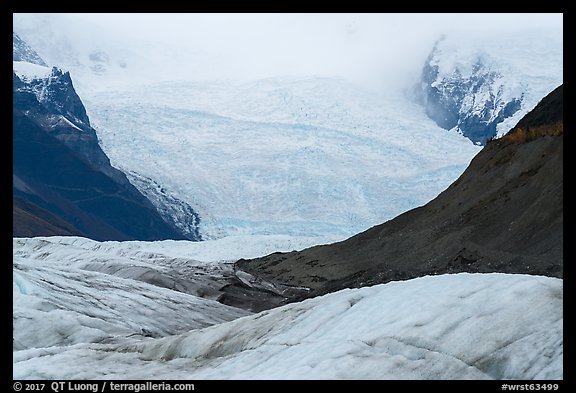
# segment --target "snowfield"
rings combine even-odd
[[[157,270],[183,259],[201,244],[206,262],[189,262],[190,266],[218,265],[222,255],[219,249],[211,259],[207,247],[217,250],[219,242],[95,242],[82,238],[52,238],[14,239],[13,308],[13,379],[400,379],[563,379],[563,280],[537,276],[496,274],[464,274],[433,276],[339,292],[255,314],[226,306],[211,300],[135,280],[124,270],[123,277],[94,270],[96,265],[152,266],[158,263]],[[295,247],[298,240],[287,243],[287,247]]]

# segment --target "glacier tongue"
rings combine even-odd
[[[433,276],[338,292],[178,335],[156,338],[145,337],[168,334],[167,330],[198,327],[197,315],[201,312],[214,323],[220,312],[230,312],[211,303],[172,295],[168,303],[163,291],[146,289],[135,285],[129,290],[116,279],[85,272],[44,267],[15,258],[14,290],[15,334],[13,360],[13,379],[377,379],[563,379],[563,282],[559,279],[535,276],[496,274],[466,274]],[[51,328],[38,339],[44,318],[49,317]],[[85,283],[85,279],[91,281],[90,289]]]
[[[421,379],[562,379],[562,280],[535,276],[495,274],[456,274],[421,278],[352,290],[343,290],[336,293],[275,309],[225,324],[123,348],[140,352],[143,360],[179,359],[179,367],[191,367],[195,378],[257,378]]]
[[[163,187],[168,194],[191,205],[200,215],[199,229],[204,239],[235,235],[326,235],[349,236],[429,201],[459,176],[479,148],[460,135],[446,133],[425,116],[422,109],[401,94],[379,94],[335,78],[294,78],[282,77],[243,83],[198,82],[169,82],[118,91],[85,93],[85,99],[103,147],[115,167],[153,179]]]

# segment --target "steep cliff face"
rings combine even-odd
[[[458,180],[431,202],[339,243],[314,247],[298,252],[273,254],[259,259],[238,261],[235,266],[242,283],[236,287],[250,286],[276,293],[275,302],[280,294],[287,301],[301,297],[308,297],[349,287],[358,287],[428,275],[462,272],[496,272],[532,274],[563,277],[563,89],[561,85],[551,93],[512,130],[502,138],[490,141],[474,159]],[[296,290],[304,286],[311,290]],[[230,302],[237,300],[236,295]]]
[[[69,129],[77,131],[66,118],[47,110],[28,92],[14,89],[13,130],[13,188],[15,201],[14,208],[28,212],[28,216],[15,213],[13,226],[14,236],[38,236],[54,234],[78,234],[98,240],[124,240],[133,239],[150,240],[172,238],[183,239],[184,237],[164,222],[148,201],[131,186],[127,181],[120,183],[93,165],[81,154],[76,152],[51,134],[66,134]],[[52,227],[48,229],[43,222],[48,222],[57,228],[63,228],[50,219],[53,215],[66,222],[78,232],[67,229],[60,233]],[[29,220],[32,217],[38,218],[38,209],[52,213],[42,220]],[[38,208],[29,209],[30,205]]]
[[[64,72],[54,67],[43,76],[37,77],[30,77],[23,73],[14,74],[14,87],[17,91],[14,103],[15,108],[26,112],[27,116],[33,119],[44,128],[48,133],[78,154],[93,166],[124,185],[128,183],[126,178],[122,173],[111,166],[108,158],[99,146],[96,132],[91,126],[84,105],[74,89],[69,72]],[[20,71],[20,63],[16,67],[16,72]]]
[[[85,236],[98,240],[129,240],[187,239],[198,240],[193,234],[184,235],[177,227],[163,219],[150,201],[131,184],[123,173],[111,166],[108,158],[100,148],[95,130],[91,127],[84,105],[75,90],[69,73],[58,69],[45,67],[41,58],[14,35],[15,60],[13,78],[13,150],[14,236],[68,235],[72,234]]]

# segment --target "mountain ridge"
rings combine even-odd
[[[437,197],[425,205],[402,214],[393,219],[341,242],[310,248],[299,252],[277,253],[261,258],[236,261],[235,268],[239,276],[248,275],[249,279],[241,280],[231,291],[248,286],[250,291],[267,288],[277,303],[279,295],[289,301],[326,293],[349,287],[359,287],[429,275],[464,272],[496,272],[546,275],[556,277],[563,277],[563,130],[540,134],[532,138],[518,138],[522,133],[521,128],[515,128],[506,137],[490,141],[473,160],[461,176]],[[542,100],[521,125],[542,117],[542,112],[550,112],[544,119],[562,119],[563,86],[560,86]],[[234,293],[222,300],[231,304],[242,303]],[[307,287],[311,290],[285,292],[286,288]]]

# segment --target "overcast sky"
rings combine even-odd
[[[368,74],[386,69],[399,72],[404,69],[420,69],[423,60],[441,34],[463,34],[467,32],[492,34],[520,30],[527,28],[562,28],[563,14],[344,14],[67,14],[66,16],[98,26],[107,32],[179,46],[216,55],[222,62],[227,63],[228,76],[252,77],[293,74],[350,75]]]

